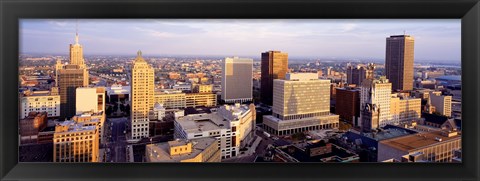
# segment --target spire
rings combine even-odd
[[[138,50],[137,55],[137,57],[142,57],[142,53],[141,50]]]
[[[75,40],[75,44],[79,44],[78,30],[78,19],[76,22],[76,33]]]
[[[145,61],[142,56],[142,52],[139,50],[137,53],[137,58],[136,56],[135,61]]]

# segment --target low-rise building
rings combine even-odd
[[[252,103],[250,106],[237,104],[233,106],[229,105],[220,106],[216,112],[199,114],[192,114],[176,118],[174,124],[175,128],[174,133],[174,138],[192,140],[200,138],[209,137],[216,138],[222,153],[222,159],[236,156],[239,154],[240,148],[244,147],[253,140],[255,124],[255,108]]]
[[[421,160],[428,162],[452,162],[454,155],[454,151],[461,149],[461,135],[458,134],[458,132],[444,131],[437,131],[435,132],[424,132],[402,137],[395,138],[386,140],[380,141],[378,145],[378,161],[380,162],[386,160],[393,159],[402,160],[403,157],[407,155],[417,154],[421,154],[423,158]]]
[[[166,142],[154,144],[150,144],[146,146],[146,153],[145,157],[147,162],[221,162],[221,152],[218,146],[217,141],[215,138],[206,137],[190,141],[184,140],[177,140]]]
[[[30,112],[47,112],[48,117],[60,117],[60,96],[58,93],[58,88],[54,87],[49,91],[27,91],[20,95],[20,119],[28,117]]]
[[[82,123],[76,123],[73,121],[64,121],[56,126],[53,141],[54,146],[53,153],[54,154],[53,159],[54,162],[98,162],[99,158],[99,154],[98,133],[96,126],[87,126]]]

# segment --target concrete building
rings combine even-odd
[[[234,57],[232,58],[226,57],[222,63],[222,71],[221,88],[222,86],[221,99],[226,103],[241,103],[249,101],[252,101],[253,83],[253,59]]]
[[[86,112],[104,112],[105,110],[105,87],[81,87],[76,89],[76,114],[80,114]]]
[[[366,79],[373,79],[374,77],[374,73],[375,65],[372,63],[370,63],[366,66],[358,65],[355,67],[351,65],[348,65],[347,68],[347,83],[350,84],[361,85],[362,81]]]
[[[418,162],[452,162],[454,155],[454,151],[461,149],[461,136],[457,132],[437,131],[435,132],[426,132],[380,141],[378,145],[378,162],[391,159],[402,160],[403,157],[411,155],[416,155],[422,157],[415,160]]]
[[[391,116],[390,106],[391,104],[391,88],[392,84],[384,76],[379,79],[367,79],[362,83],[360,95],[360,114],[361,124],[364,131],[375,129],[385,126],[387,124],[393,123]]]
[[[411,121],[418,120],[421,116],[421,112],[422,108],[421,103],[421,99],[419,98],[413,98],[400,93],[398,94],[392,94],[392,96],[390,102],[390,113],[392,120],[391,124],[397,125],[401,123]]]
[[[268,105],[273,105],[273,89],[274,79],[284,79],[288,71],[288,54],[284,52],[276,51],[268,51],[261,54],[261,102]]]
[[[48,117],[60,117],[60,96],[58,93],[58,88],[53,87],[51,91],[27,91],[20,95],[20,119],[27,118],[31,112],[47,112]]]
[[[192,140],[208,137],[215,138],[218,140],[218,145],[221,150],[221,159],[237,156],[242,148],[252,141],[254,136],[255,120],[255,107],[252,103],[250,106],[237,104],[233,105],[226,105],[219,107],[215,113],[193,114],[176,118],[174,123],[175,129],[174,134],[174,138]]]
[[[269,132],[278,135],[287,135],[310,130],[338,128],[339,115],[330,114],[330,80],[319,80],[317,73],[287,73],[285,80],[278,79],[274,80],[273,91],[273,102],[272,115],[265,115],[263,118],[264,128]]]
[[[339,115],[340,118],[348,122],[352,125],[359,126],[360,123],[358,122],[360,115],[360,89],[353,88],[349,87],[344,87],[346,88],[337,88],[336,91],[336,95],[335,114]]]
[[[96,126],[86,126],[82,123],[76,123],[73,121],[64,121],[56,126],[53,141],[54,148],[53,149],[53,162],[98,162],[99,158],[99,151],[98,134]]]
[[[386,56],[385,61],[386,76],[392,84],[392,90],[412,90],[413,88],[414,75],[413,71],[414,59],[414,38],[409,35],[393,35],[386,38]]]
[[[431,105],[433,105],[435,108],[435,112],[437,112],[444,116],[451,117],[452,115],[452,96],[447,96],[441,95],[441,92],[430,92],[429,96]]]
[[[205,137],[207,138],[201,138],[189,141],[187,140],[177,140],[155,144],[146,145],[146,153],[145,157],[147,162],[221,162],[221,152],[218,146],[216,138]]]
[[[144,137],[148,137],[149,131],[149,121],[148,117],[151,110],[153,110],[154,102],[154,69],[143,59],[141,51],[138,51],[137,56],[133,62],[131,73],[131,127],[131,132],[130,139],[133,141],[137,141]]]

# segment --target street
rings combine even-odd
[[[126,131],[126,126],[127,118],[122,117],[124,118],[110,118],[106,119],[108,120],[107,124],[111,124],[109,126],[111,130],[111,138],[108,140],[111,141],[107,144],[110,151],[109,162],[127,162],[126,157],[126,144],[127,146],[126,137],[124,131]]]

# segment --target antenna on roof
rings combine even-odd
[[[76,31],[75,42],[77,45],[79,40],[78,35],[78,18],[76,21]]]

